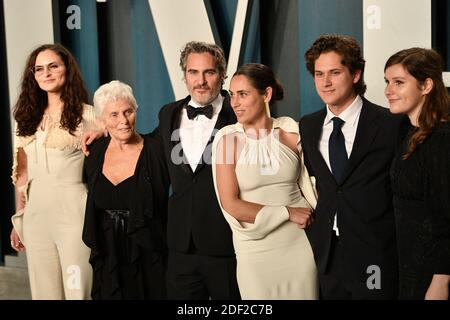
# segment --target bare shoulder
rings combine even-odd
[[[278,129],[280,142],[287,146],[295,152],[297,152],[297,145],[299,141],[299,127],[297,122],[293,119],[289,117],[283,117],[276,119],[276,126]]]
[[[287,132],[296,133],[300,132],[299,131],[299,127],[298,122],[293,119],[294,118],[283,116],[285,117],[280,117],[273,120],[274,122],[274,126],[275,128],[279,128]]]

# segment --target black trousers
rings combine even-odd
[[[365,281],[358,279],[358,275],[349,275],[348,272],[347,267],[344,262],[342,246],[338,237],[334,236],[332,242],[331,254],[329,263],[326,274],[319,274],[320,294],[320,299],[325,300],[386,300],[397,299],[398,294],[397,292],[398,286],[396,280],[391,281],[388,276],[387,278],[382,276],[382,282],[381,289],[370,288]]]
[[[167,289],[168,299],[185,300],[241,300],[236,278],[236,261],[235,257],[218,257],[201,255],[197,253],[189,253],[169,252],[167,276]]]

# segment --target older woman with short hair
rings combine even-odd
[[[166,226],[166,209],[168,189],[168,180],[167,170],[160,150],[159,141],[151,136],[142,136],[135,130],[137,105],[131,87],[119,81],[115,80],[100,87],[94,94],[94,107],[99,118],[103,121],[109,136],[98,140],[92,145],[90,155],[86,159],[84,169],[85,180],[88,186],[88,193],[83,240],[91,250],[90,262],[94,272],[92,299],[165,299],[165,276],[166,254],[165,232]]]

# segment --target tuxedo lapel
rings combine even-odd
[[[211,164],[211,159],[212,153],[211,146],[212,148],[212,143],[216,134],[220,129],[229,124],[235,123],[237,121],[235,117],[234,113],[230,105],[230,100],[229,96],[226,92],[222,91],[221,93],[224,97],[222,107],[217,119],[216,123],[205,149],[202,154],[201,163],[199,163],[196,169],[196,173],[205,167],[206,164]]]
[[[355,139],[349,161],[343,176],[343,183],[355,169],[364,157],[368,151],[370,147],[380,128],[379,122],[377,121],[378,117],[367,100],[363,99],[363,106],[361,112],[356,134]]]
[[[311,147],[309,151],[308,157],[311,165],[314,169],[314,171],[320,174],[320,175],[334,180],[334,176],[333,176],[320,151],[319,146],[323,128],[323,123],[327,113],[326,109],[322,109],[317,115],[314,119],[312,124],[310,128],[311,133],[310,134],[309,144]]]
[[[237,121],[235,117],[234,113],[230,105],[230,98],[228,94],[227,93],[224,97],[224,98],[221,111],[216,122],[215,127],[211,136],[212,140],[219,129],[220,130],[223,127],[229,124],[231,124]]]
[[[179,154],[182,158],[182,162],[180,166],[182,170],[189,174],[193,173],[191,168],[182,148],[181,140],[180,135],[180,126],[182,114],[182,110],[187,104],[190,99],[190,95],[175,107],[171,119],[171,138],[172,150],[179,150]]]

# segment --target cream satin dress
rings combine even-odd
[[[90,250],[82,241],[82,234],[84,219],[87,190],[82,180],[82,175],[84,155],[81,151],[81,136],[84,130],[94,124],[95,115],[92,107],[85,104],[82,121],[73,136],[67,131],[60,128],[60,114],[44,116],[41,124],[34,135],[25,137],[15,137],[15,147],[12,179],[15,185],[17,178],[17,154],[18,148],[23,148],[27,158],[27,166],[28,182],[19,188],[27,195],[25,209],[13,216],[12,220],[14,226],[26,248],[27,261],[32,297],[34,299],[78,299],[89,299],[92,283],[92,269],[89,263]]]
[[[254,223],[239,222],[222,208],[223,213],[233,232],[233,239],[237,260],[237,279],[242,299],[317,299],[319,294],[317,271],[311,247],[304,230],[289,220],[289,216],[286,206],[297,207],[316,207],[316,194],[313,180],[311,180],[301,158],[292,150],[277,139],[278,129],[299,134],[298,125],[292,118],[283,117],[273,120],[273,130],[264,138],[256,140],[247,137],[241,124],[237,123],[223,128],[217,133],[213,145],[213,176],[217,194],[216,172],[215,168],[217,143],[224,137],[235,135],[242,135],[245,143],[237,161],[235,169],[240,191],[240,199],[264,205],[257,215]]]

